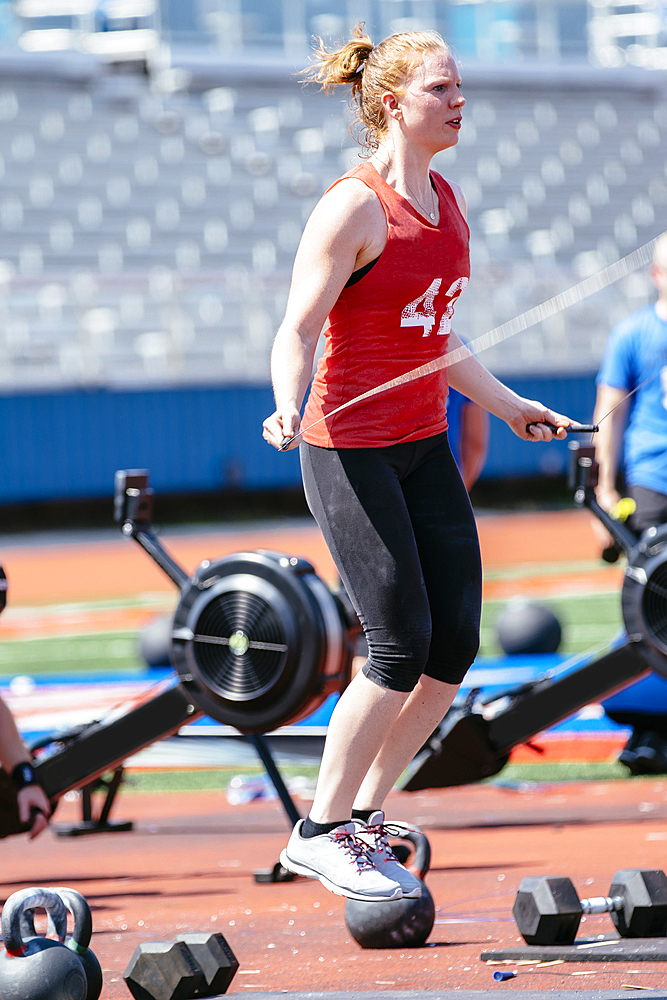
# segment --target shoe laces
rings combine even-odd
[[[369,855],[370,848],[368,844],[361,840],[354,834],[344,829],[333,831],[331,835],[334,842],[338,845],[347,853],[351,855],[351,863],[356,864],[358,870],[367,870],[376,869]]]
[[[405,832],[412,829],[409,825],[405,824],[389,822],[365,827],[364,831],[364,835],[368,835],[373,838],[375,847],[371,848],[379,853],[384,853],[388,859],[398,860],[395,855],[388,840],[389,836],[400,838],[404,836]]]

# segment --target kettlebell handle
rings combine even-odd
[[[431,858],[431,849],[429,840],[423,832],[419,828],[406,826],[399,834],[400,839],[408,841],[415,847],[415,853],[412,863],[409,867],[410,872],[423,881],[430,868]]]
[[[86,953],[90,944],[93,929],[92,916],[89,904],[83,896],[75,890],[65,887],[55,887],[51,890],[57,894],[74,919],[74,927],[71,937],[66,940],[67,946],[77,954],[82,955]]]
[[[37,908],[26,907],[20,914],[20,930],[21,936],[24,942],[30,937],[38,936],[35,927],[35,913]],[[51,913],[48,914],[48,925],[47,934],[55,934],[61,942],[64,942],[67,934],[67,916],[65,911],[64,919],[55,919]]]
[[[67,912],[65,904],[58,894],[50,889],[36,887],[20,890],[9,897],[2,911],[1,924],[3,941],[8,955],[12,957],[17,957],[25,954],[26,948],[23,938],[21,917],[25,910],[44,909],[50,917],[61,941],[64,942],[64,936],[60,937],[59,929],[66,929],[67,919]]]

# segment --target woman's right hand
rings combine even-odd
[[[26,824],[32,821],[32,825],[27,839],[32,840],[42,832],[48,825],[51,814],[51,806],[47,797],[41,786],[37,784],[30,784],[18,791],[17,796],[20,822]]]
[[[280,448],[285,438],[293,438],[299,430],[300,422],[300,412],[294,404],[288,404],[278,409],[263,421],[263,438],[278,450],[291,450],[296,444],[291,445],[286,448]]]

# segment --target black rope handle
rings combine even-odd
[[[599,426],[594,424],[584,424],[572,422],[563,428],[568,433],[595,433],[599,431]],[[526,432],[530,434],[530,428],[539,424],[542,424],[554,432],[558,431],[560,427],[548,421],[537,421],[526,424]]]

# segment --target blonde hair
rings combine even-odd
[[[431,30],[406,32],[390,35],[376,46],[365,32],[363,21],[355,26],[352,39],[335,51],[328,51],[321,38],[317,37],[318,46],[313,55],[318,64],[304,71],[307,80],[320,83],[324,92],[330,92],[338,85],[350,84],[352,88],[352,105],[356,121],[366,130],[363,145],[372,153],[377,149],[388,128],[382,103],[382,95],[388,91],[399,97],[403,96],[407,79],[428,52],[438,51],[449,53],[449,48],[439,33]]]

